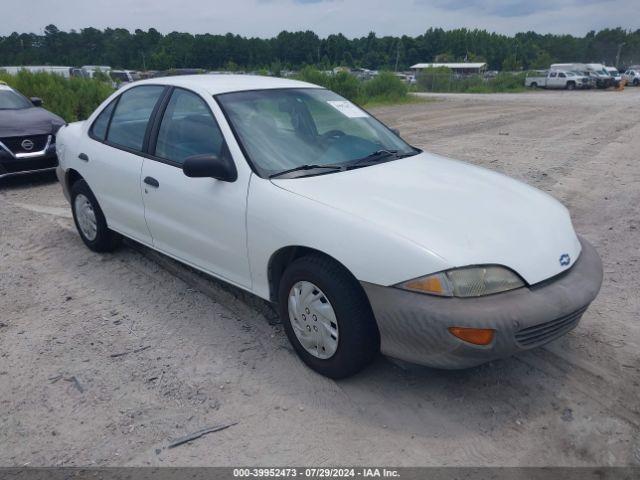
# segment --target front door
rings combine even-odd
[[[221,156],[230,154],[222,133],[208,105],[198,94],[176,87],[170,98],[158,125],[157,140],[149,149],[153,159],[146,159],[142,167],[141,184],[145,209],[145,217],[153,238],[153,243],[156,248],[190,265],[241,286],[250,287],[250,274],[247,253],[245,219],[249,178],[241,175],[235,182],[226,182],[210,178],[191,178],[184,175],[181,167],[186,158],[193,155],[206,154]]]

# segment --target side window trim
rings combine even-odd
[[[150,135],[147,153],[155,159],[156,158],[155,154],[159,132],[160,127],[166,111],[167,107],[176,88],[177,87],[171,86],[168,92],[163,98],[155,117]]]
[[[103,143],[105,142],[108,136],[109,129],[114,112],[120,99],[121,95],[119,95],[106,105],[100,112],[96,117],[92,123],[89,129],[89,136],[94,140]],[[107,122],[107,126],[105,130],[105,138],[103,139],[98,138],[94,133],[94,128],[100,117],[104,112],[112,106],[113,107],[109,115],[109,118]]]
[[[223,144],[221,149],[235,166],[235,161],[229,149],[227,140],[221,128],[218,119],[205,99],[201,95],[194,91],[184,87],[170,86],[168,92],[159,104],[158,110],[154,119],[147,152],[146,153],[146,158],[162,163],[173,166],[180,169],[183,168],[181,164],[172,160],[156,156],[155,153],[160,128],[167,108],[173,94],[177,90],[182,90],[195,95],[202,100],[205,106],[211,115],[216,125],[219,130],[223,140]]]
[[[110,114],[105,133],[105,136],[103,142],[107,142],[112,120],[119,103],[122,96],[122,94],[121,94],[114,100],[113,104],[114,104]]]
[[[174,89],[174,86],[165,86],[164,90],[160,96],[153,109],[146,129],[143,141],[142,152],[150,156],[150,141],[152,133],[156,131],[155,127],[158,120],[162,118],[162,114],[159,114],[162,106],[162,111],[163,113]],[[155,149],[155,142],[154,144],[154,151]]]

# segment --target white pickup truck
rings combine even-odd
[[[556,70],[552,70],[547,72],[540,72],[540,75],[527,75],[524,86],[534,88],[563,89],[572,90],[579,88],[589,88],[591,84],[588,77],[572,71]]]

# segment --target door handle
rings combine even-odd
[[[79,159],[84,161],[87,162],[89,161],[89,157],[84,153],[80,153],[78,156]]]
[[[155,178],[147,176],[144,180],[144,183],[152,187],[157,188],[159,187],[159,183]]]

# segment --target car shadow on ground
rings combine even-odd
[[[39,172],[37,173],[33,173],[26,175],[18,175],[4,178],[0,178],[0,189],[7,189],[5,190],[27,188],[33,186],[41,186],[58,182],[55,172]]]

